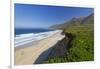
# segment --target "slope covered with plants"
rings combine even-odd
[[[62,41],[62,44],[59,44],[61,45],[55,48],[58,48],[58,50],[56,49],[52,49],[55,51],[52,51],[57,53],[55,54],[60,54],[56,52],[58,51],[60,47],[62,46],[66,46],[65,47],[67,51],[65,52],[67,53],[62,56],[57,56],[51,57],[47,56],[49,57],[43,62],[46,63],[54,63],[69,62],[73,62],[88,61],[93,61],[94,59],[94,14],[92,14],[84,18],[81,18],[81,20],[71,19],[73,20],[69,22],[71,23],[68,22],[67,24],[65,23],[61,25],[52,26],[53,29],[55,27],[57,29],[59,28],[63,30],[63,32],[66,36],[66,37],[69,39],[65,40]],[[68,44],[68,42],[71,38],[68,38],[68,35],[65,34],[67,33],[71,33],[74,37],[72,41]],[[67,42],[67,43],[66,45],[65,41]]]

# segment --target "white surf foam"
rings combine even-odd
[[[55,30],[57,31],[52,31],[40,33],[35,34],[33,33],[24,34],[16,35],[15,40],[15,47],[21,46],[25,44],[31,43],[31,42],[43,39],[51,36],[59,31],[60,30]]]

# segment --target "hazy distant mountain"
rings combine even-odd
[[[92,12],[92,14],[88,16],[82,20],[82,24],[93,24],[94,22],[94,14]]]
[[[62,24],[57,24],[50,27],[51,28],[60,29],[65,28],[69,26],[74,26],[83,25],[87,25],[95,23],[94,22],[94,14],[93,13],[91,14],[90,15],[86,17],[82,17],[76,18],[75,17],[68,21]]]

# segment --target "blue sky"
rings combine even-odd
[[[47,28],[51,26],[56,24],[60,24],[65,22],[69,20],[74,17],[87,16],[92,13],[94,12],[93,8],[88,8],[72,7],[56,6],[52,6],[40,5],[22,4],[15,4],[15,28]]]

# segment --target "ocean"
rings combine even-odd
[[[32,29],[15,29],[15,47],[22,46],[26,44],[30,43],[34,41],[36,41],[49,37],[55,33],[57,32],[57,30],[45,29],[39,28],[36,28]]]
[[[26,29],[21,29],[17,28],[16,30],[15,28],[15,35],[23,34],[32,33],[39,33],[43,32],[54,31],[50,29],[37,28],[32,29],[28,29],[24,28]]]

